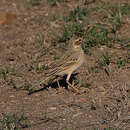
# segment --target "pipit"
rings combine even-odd
[[[85,56],[84,51],[83,51],[81,46],[82,40],[83,39],[79,38],[75,40],[74,40],[72,44],[72,47],[65,53],[63,57],[60,58],[58,62],[54,63],[48,67],[48,69],[45,75],[46,78],[40,83],[44,83],[46,81],[44,80],[53,79],[55,76],[55,79],[56,79],[59,90],[61,90],[61,87],[59,82],[59,78],[56,78],[57,77],[64,77],[62,76],[67,75],[66,82],[73,90],[75,90],[76,93],[79,93],[79,90],[72,85],[69,81],[72,73],[78,69],[84,62],[85,60]]]

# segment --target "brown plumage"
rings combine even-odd
[[[44,83],[49,80],[53,79],[57,76],[63,77],[61,76],[67,75],[66,82],[69,86],[73,88],[77,93],[78,91],[69,81],[71,74],[79,68],[83,63],[85,59],[84,57],[84,53],[81,47],[81,40],[80,38],[75,40],[74,41],[72,47],[73,48],[71,48],[65,53],[63,57],[60,58],[60,59],[49,66],[45,73],[45,79],[40,83]],[[61,88],[59,82],[58,78],[57,80],[56,78],[59,89]]]

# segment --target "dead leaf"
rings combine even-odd
[[[10,12],[0,12],[0,25],[6,25],[10,23],[13,19],[15,19],[16,16]]]

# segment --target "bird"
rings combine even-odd
[[[59,82],[59,78],[56,77],[64,77],[62,76],[67,75],[66,82],[70,88],[71,87],[76,93],[79,93],[79,90],[72,85],[69,80],[70,80],[71,75],[84,63],[85,59],[85,55],[83,50],[81,46],[82,42],[82,38],[78,38],[74,40],[73,39],[72,46],[72,47],[68,49],[65,53],[58,61],[54,62],[48,66],[48,68],[45,73],[44,71],[45,76],[44,80],[41,81],[41,83],[43,83],[47,80],[50,80],[55,79],[57,83],[59,91],[60,89],[61,91],[61,87]]]

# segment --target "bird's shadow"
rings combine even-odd
[[[34,93],[37,93],[44,90],[47,90],[49,87],[57,89],[58,87],[57,81],[55,81],[46,85],[44,84],[45,85],[41,84],[41,88],[37,90],[32,90],[34,89],[29,90],[28,96],[29,95],[30,95]],[[61,87],[64,86],[66,90],[67,88],[68,90],[68,84],[66,82],[67,75],[63,76],[62,78],[60,78],[59,82]],[[79,73],[76,73],[72,74],[69,81],[70,81],[71,84],[72,82],[72,81],[76,79],[76,75]]]

